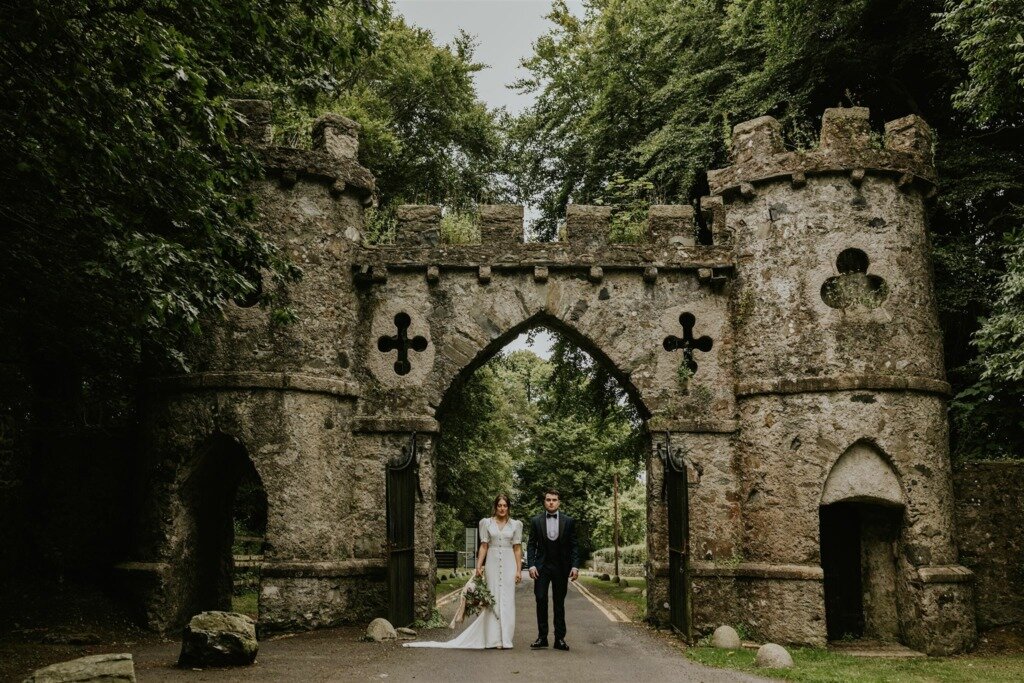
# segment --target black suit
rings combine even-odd
[[[550,584],[554,600],[554,624],[556,640],[564,639],[566,632],[564,602],[568,588],[569,575],[572,569],[579,569],[579,554],[575,521],[565,513],[558,512],[558,534],[556,539],[552,540],[547,536],[546,512],[532,518],[527,550],[529,566],[537,569],[539,575],[535,582],[535,592],[538,626],[538,637],[547,639],[548,630],[548,588]]]

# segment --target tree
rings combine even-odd
[[[497,355],[461,384],[453,388],[441,412],[445,424],[437,455],[437,500],[436,527],[439,547],[460,547],[463,526],[475,526],[480,518],[490,513],[493,496],[504,490],[513,496],[513,516],[524,517],[536,511],[546,489],[555,486],[562,495],[564,510],[580,520],[580,544],[585,553],[593,548],[591,535],[601,524],[611,524],[611,505],[600,505],[611,494],[613,474],[618,473],[624,481],[636,482],[645,459],[640,419],[622,388],[602,366],[567,339],[557,334],[552,359],[546,362],[527,350]]]
[[[518,86],[536,95],[535,105],[520,116],[510,132],[515,188],[541,208],[535,231],[550,239],[567,202],[594,203],[653,202],[694,203],[707,191],[705,169],[727,166],[731,126],[768,113],[781,121],[790,148],[811,145],[824,108],[840,105],[869,106],[876,124],[912,113],[923,116],[936,131],[940,194],[929,215],[948,373],[957,392],[975,384],[982,370],[970,341],[981,317],[993,310],[993,288],[1007,270],[1003,244],[1020,224],[1024,195],[1024,142],[1017,85],[1020,52],[1012,27],[1020,20],[1013,3],[950,2],[951,13],[935,27],[941,1],[861,0],[839,4],[822,0],[593,0],[581,20],[556,2],[549,17],[552,25],[525,63],[530,73]],[[1002,435],[989,430],[954,440],[957,451],[966,457],[979,446],[1004,446],[1022,434],[1017,419],[995,419]],[[1022,394],[1003,382],[985,394],[988,407],[1005,418],[1019,412]],[[999,114],[997,126],[959,110],[970,102]],[[623,197],[623,178],[635,189],[633,198]],[[990,97],[1001,91],[1008,99],[996,104]],[[989,45],[991,35],[1009,39]]]
[[[264,0],[231,3],[138,1],[30,0],[5,6],[0,29],[0,59],[5,105],[0,117],[0,218],[5,249],[0,252],[1,315],[6,325],[18,325],[22,348],[83,364],[95,363],[107,369],[137,360],[142,345],[179,360],[182,340],[197,330],[201,316],[255,290],[252,274],[266,267],[284,279],[297,274],[248,223],[252,207],[243,188],[255,161],[229,141],[235,119],[226,101],[255,81],[272,80],[293,86],[324,72],[337,72],[370,47],[378,8],[366,1],[276,3]],[[341,35],[331,29],[330,18],[342,18],[352,29]]]
[[[538,418],[531,435],[525,459],[520,462],[516,472],[519,488],[524,498],[532,502],[541,500],[546,489],[553,487],[559,490],[563,509],[578,520],[581,550],[587,555],[594,547],[593,534],[601,519],[611,519],[611,507],[596,507],[593,501],[606,499],[611,493],[614,474],[618,473],[624,481],[636,480],[643,465],[645,451],[639,416],[622,387],[608,371],[563,335],[555,334],[550,376],[538,401]]]
[[[503,196],[498,179],[502,143],[497,124],[499,113],[488,109],[477,97],[473,75],[484,67],[475,61],[473,39],[463,32],[450,45],[435,45],[430,31],[407,24],[400,16],[391,19],[382,33],[376,50],[365,59],[356,60],[344,80],[318,94],[313,108],[285,106],[278,124],[280,138],[292,144],[306,139],[315,116],[327,111],[343,114],[361,123],[360,161],[375,174],[382,209],[371,223],[372,239],[378,239],[377,232],[390,229],[391,211],[396,205],[406,203],[439,204],[463,210],[478,202],[492,202]],[[271,86],[264,94],[272,97],[278,92]]]
[[[995,186],[992,191],[999,194],[1008,189],[1005,221],[1011,225],[1005,236],[1005,271],[998,279],[990,313],[984,320],[972,340],[980,355],[971,364],[979,379],[958,394],[953,413],[959,432],[978,443],[972,453],[984,457],[1020,457],[1019,446],[1024,426],[1024,253],[1024,205],[1019,188]],[[1024,121],[1024,5],[1021,1],[964,0],[947,3],[938,25],[955,44],[955,49],[967,66],[967,76],[954,94],[954,104],[981,128],[1001,137],[1009,130],[1019,134]],[[1024,162],[1019,146],[1009,165],[1019,169]]]
[[[545,363],[530,351],[520,351],[496,356],[476,371],[462,384],[451,389],[441,413],[444,427],[437,451],[437,489],[438,511],[436,516],[437,542],[439,548],[461,547],[462,528],[475,527],[478,521],[491,513],[493,498],[503,491],[513,499],[513,515],[522,515],[523,503],[517,494],[514,478],[515,464],[524,457],[527,440],[536,418],[536,406],[530,399],[530,387],[547,373]]]

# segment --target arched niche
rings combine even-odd
[[[875,446],[867,442],[862,441],[856,443],[846,450],[835,463],[824,485],[820,505],[824,506],[841,502],[869,503],[886,506],[903,507],[904,501],[901,485],[891,466]]]
[[[266,529],[267,499],[262,480],[242,442],[227,434],[215,433],[200,443],[181,473],[179,488],[182,515],[179,526],[185,538],[181,555],[178,559],[182,573],[179,588],[182,611],[178,621],[185,621],[196,613],[208,610],[233,610],[233,596],[235,592],[235,549],[237,531],[257,547],[244,553],[255,556],[261,553]],[[240,516],[239,503],[244,511]]]
[[[901,579],[897,568],[896,549],[901,535],[904,501],[899,481],[889,462],[874,444],[863,441],[854,444],[841,455],[834,465],[824,485],[819,513],[820,553],[824,579],[826,627],[829,640],[866,639],[884,642],[902,642],[898,588]]]

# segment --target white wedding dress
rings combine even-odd
[[[513,547],[522,543],[522,522],[510,519],[502,529],[492,518],[484,518],[479,523],[480,541],[488,543],[484,572],[488,587],[495,600],[494,609],[484,609],[461,634],[449,641],[437,641],[404,643],[404,647],[456,648],[461,649],[512,648],[515,625],[515,578],[517,569]]]

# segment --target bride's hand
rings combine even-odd
[[[515,576],[515,583],[518,584],[522,581],[522,577],[521,572],[517,572]]]
[[[481,568],[476,568],[474,575],[475,577],[479,577],[483,576],[483,572]]]

